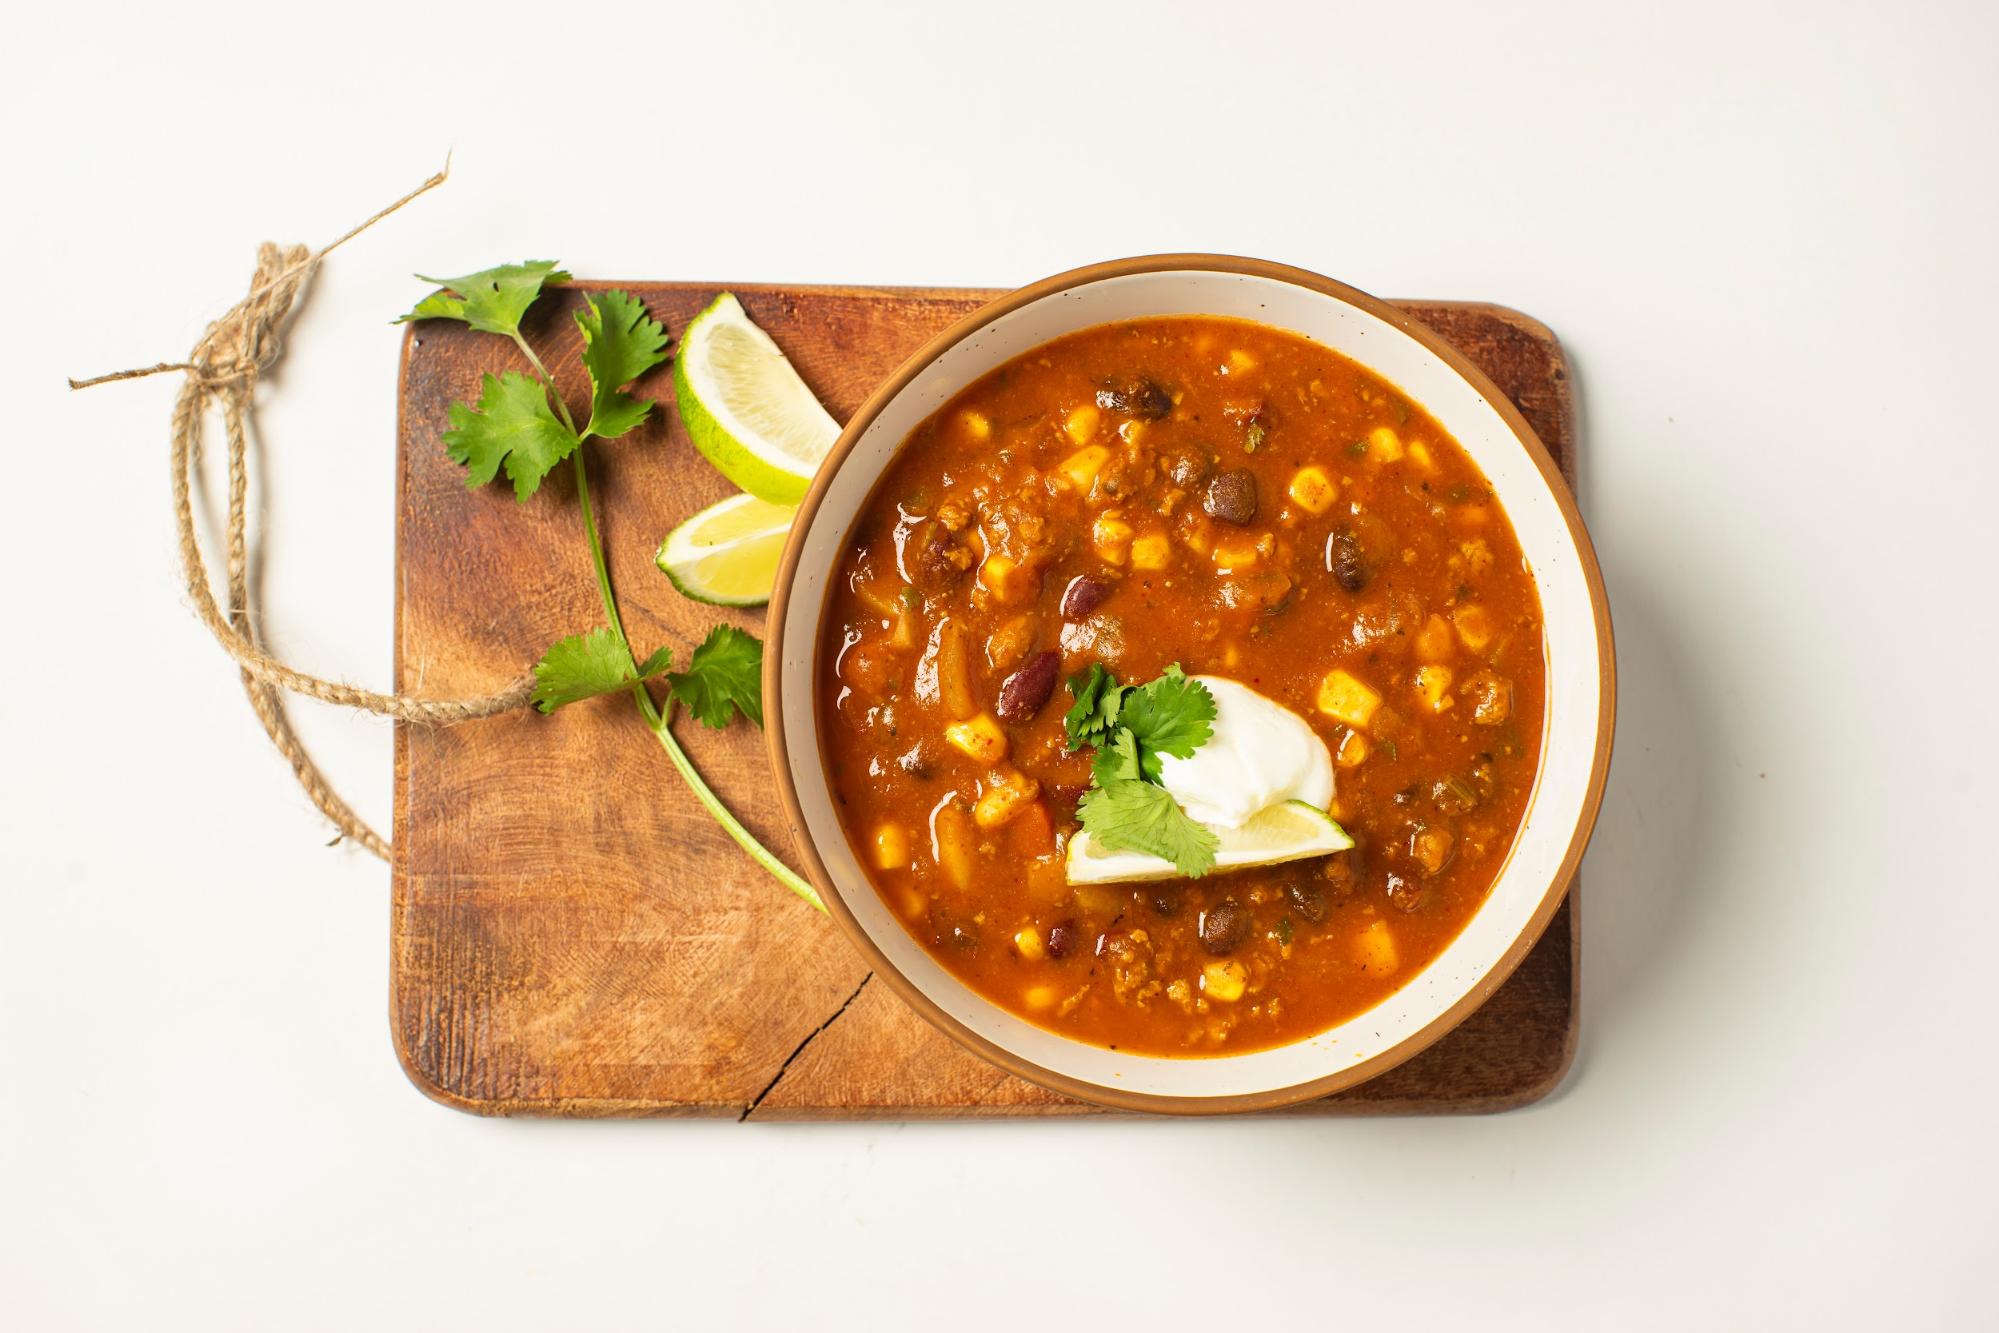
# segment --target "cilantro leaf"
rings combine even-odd
[[[668,340],[663,325],[649,317],[642,303],[622,291],[612,291],[586,299],[586,309],[575,313],[584,338],[582,358],[591,378],[593,393],[591,415],[583,433],[609,439],[622,435],[644,420],[653,403],[624,393],[621,388],[668,359],[665,349]]]
[[[1112,734],[1108,741],[1099,747],[1092,763],[1093,782],[1096,786],[1107,787],[1118,781],[1137,779],[1142,776],[1141,756],[1135,738],[1129,730],[1118,728]]]
[[[1077,810],[1082,824],[1092,838],[1107,847],[1154,855],[1172,862],[1181,875],[1197,879],[1212,868],[1219,841],[1215,833],[1190,819],[1164,788],[1142,780],[1122,779],[1087,791]]]
[[[581,439],[554,416],[541,382],[514,371],[500,376],[484,375],[480,404],[475,410],[460,402],[452,403],[448,412],[452,427],[441,436],[450,458],[468,467],[467,486],[472,489],[491,481],[503,464],[519,501],[533,495],[548,472],[577,448]]]
[[[1101,663],[1092,663],[1088,670],[1069,678],[1067,686],[1075,702],[1063,719],[1069,748],[1074,750],[1089,746],[1103,746],[1109,739],[1118,722],[1121,705],[1127,692]]]
[[[704,725],[716,729],[726,727],[737,709],[759,726],[763,723],[761,700],[762,645],[755,637],[733,626],[718,625],[692,653],[687,671],[668,675],[671,695]]]
[[[634,675],[629,647],[616,631],[606,625],[582,635],[566,637],[552,645],[533,669],[535,683],[531,699],[544,715],[572,702],[626,688],[636,680],[649,678],[663,672],[671,663],[671,649],[663,647],[650,656]]]
[[[1131,730],[1142,751],[1150,751],[1187,759],[1212,736],[1212,723],[1217,715],[1213,697],[1203,684],[1185,675],[1176,663],[1155,680],[1130,690],[1124,699],[1116,723]],[[1156,781],[1156,760],[1150,777]]]
[[[555,261],[530,261],[519,264],[503,265],[461,277],[442,279],[416,275],[422,280],[444,288],[421,301],[410,312],[398,318],[397,323],[432,318],[449,318],[463,321],[476,330],[508,336],[518,335],[520,320],[540,294],[545,282],[568,282],[570,274],[558,269]]]

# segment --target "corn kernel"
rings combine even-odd
[[[1344,670],[1334,669],[1323,677],[1318,690],[1317,705],[1319,711],[1357,730],[1365,730],[1381,703],[1381,695]]]
[[[1076,490],[1087,494],[1091,488],[1097,475],[1111,455],[1106,447],[1098,445],[1087,445],[1072,453],[1057,465],[1057,470]]]
[[[877,828],[874,837],[874,862],[877,868],[884,870],[900,869],[909,865],[910,859],[908,836],[902,827],[892,824],[883,824]]]
[[[1337,494],[1336,486],[1329,476],[1318,466],[1306,466],[1295,473],[1288,486],[1288,494],[1299,507],[1314,515],[1323,514],[1333,503]]]
[[[995,765],[1006,756],[1008,738],[991,714],[981,713],[968,720],[952,723],[945,728],[945,738],[949,744],[977,762],[989,766]]]
[[[1168,566],[1171,556],[1171,542],[1163,533],[1153,532],[1136,538],[1131,542],[1129,554],[1132,567],[1137,570],[1152,571],[1163,570]]]
[[[1451,707],[1454,701],[1449,693],[1453,680],[1453,674],[1449,667],[1438,665],[1426,665],[1418,668],[1415,682],[1417,691],[1432,712],[1441,712]]]
[[[1054,986],[1038,985],[1024,989],[1022,996],[1024,1005],[1031,1009],[1045,1009],[1050,1007],[1056,1002],[1058,995]]]
[[[1259,544],[1246,536],[1221,539],[1212,548],[1211,557],[1217,566],[1226,570],[1239,570],[1252,567],[1259,561]]]
[[[991,437],[991,422],[984,414],[976,411],[967,410],[960,413],[958,420],[961,428],[967,437],[975,442],[985,442]]]
[[[1335,762],[1338,767],[1344,769],[1354,769],[1366,760],[1371,751],[1371,743],[1361,732],[1350,728],[1346,732],[1335,755]]]
[[[1046,956],[1044,942],[1038,930],[1029,925],[1021,928],[1013,937],[1016,949],[1022,958],[1031,961],[1040,961]]]
[[[1009,557],[994,553],[982,562],[979,572],[979,582],[999,601],[1005,603],[1021,600],[1028,590],[1033,572]]]
[[[1019,814],[1033,802],[1039,791],[1039,784],[1035,779],[1010,771],[990,774],[983,791],[974,806],[973,819],[980,829],[989,831],[1002,826]]]
[[[1248,972],[1244,964],[1235,959],[1224,959],[1204,964],[1201,980],[1201,991],[1206,998],[1224,1002],[1233,1002],[1240,999],[1246,988]]]
[[[1092,542],[1097,555],[1107,563],[1117,565],[1124,563],[1133,537],[1133,530],[1127,522],[1111,514],[1104,514],[1097,518],[1093,527]]]
[[[1392,974],[1399,967],[1399,954],[1393,937],[1385,921],[1376,920],[1356,936],[1353,945],[1353,957],[1366,971],[1378,975]]]
[[[1242,349],[1231,349],[1227,355],[1227,362],[1231,373],[1240,374],[1255,369],[1258,364],[1257,358]]]
[[[1370,457],[1378,461],[1393,462],[1402,458],[1404,454],[1404,447],[1399,435],[1391,428],[1383,426],[1373,429],[1369,434]]]
[[[1096,435],[1100,423],[1101,412],[1095,405],[1087,403],[1072,410],[1067,417],[1063,428],[1074,444],[1085,445]]]
[[[1118,427],[1118,436],[1128,445],[1136,445],[1146,432],[1146,422],[1136,419],[1128,419]]]
[[[1455,610],[1452,617],[1458,636],[1468,650],[1482,654],[1492,641],[1492,629],[1490,617],[1484,607],[1477,605],[1462,605]]]

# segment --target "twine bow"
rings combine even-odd
[[[262,243],[249,293],[207,328],[186,359],[69,382],[72,389],[177,371],[186,376],[174,406],[170,434],[173,504],[184,584],[197,615],[237,664],[253,711],[316,807],[345,835],[386,860],[391,847],[335,791],[299,739],[287,715],[282,692],[287,691],[417,725],[448,725],[514,711],[528,704],[533,681],[527,673],[499,693],[467,698],[433,699],[363,689],[296,670],[263,647],[252,612],[247,553],[247,422],[256,382],[283,354],[283,326],[307,281],[328,253],[447,179],[448,168],[320,250]],[[191,488],[211,407],[219,408],[226,442],[229,486],[225,549],[226,613],[218,603],[193,519]]]

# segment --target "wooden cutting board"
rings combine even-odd
[[[927,1026],[871,975],[834,926],[773,883],[705,816],[624,697],[577,704],[550,718],[526,713],[440,730],[398,727],[395,746],[392,1001],[393,1038],[411,1080],[440,1102],[478,1114],[806,1119],[1045,1116],[1096,1112],[988,1066]],[[482,372],[526,367],[506,341],[439,322],[411,326],[400,382],[396,688],[438,696],[487,692],[517,677],[552,640],[602,623],[569,472],[561,468],[527,505],[498,485],[470,492],[438,442],[452,399],[476,400]],[[1482,1009],[1423,1054],[1365,1084],[1290,1115],[1494,1111],[1537,1100],[1558,1084],[1576,1048],[1578,932],[1574,892],[1522,966]],[[691,448],[671,408],[671,371],[662,367],[638,387],[662,401],[646,425],[610,445],[592,445],[592,488],[629,633],[641,654],[667,642],[681,659],[719,617],[762,634],[761,613],[721,612],[682,599],[651,563],[656,544],[675,523],[731,489]],[[922,342],[997,293],[970,290],[732,286],[840,420]],[[1457,345],[1509,394],[1573,479],[1575,440],[1570,386],[1559,344],[1541,324],[1500,306],[1448,302],[1402,304]],[[781,856],[792,856],[760,734],[743,723],[717,734],[683,723],[678,732],[719,795]],[[574,402],[585,401],[573,288],[544,298],[527,332]],[[626,284],[676,336],[719,289],[713,284]]]

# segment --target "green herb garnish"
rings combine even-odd
[[[1067,682],[1074,702],[1063,722],[1071,751],[1095,746],[1091,787],[1077,808],[1083,828],[1106,847],[1142,852],[1171,861],[1184,877],[1199,877],[1212,868],[1219,841],[1213,831],[1191,820],[1160,783],[1162,754],[1187,759],[1211,737],[1216,708],[1209,690],[1174,664],[1155,680],[1140,686],[1122,686],[1100,662]]]
[[[615,291],[589,296],[575,318],[584,338],[581,359],[592,386],[588,416],[581,430],[546,367],[521,331],[521,321],[548,284],[569,279],[552,261],[533,261],[435,282],[441,287],[397,322],[445,317],[512,340],[533,371],[484,375],[479,404],[452,403],[443,442],[451,458],[467,467],[468,487],[484,486],[504,471],[518,501],[526,501],[565,458],[573,465],[580,515],[608,624],[554,643],[534,667],[533,703],[543,714],[588,698],[628,689],[644,720],[698,800],[745,851],[792,892],[824,911],[816,891],[759,843],[707,785],[671,732],[673,709],[682,706],[705,727],[724,728],[739,714],[761,726],[761,643],[734,626],[717,626],[694,651],[684,671],[669,672],[673,652],[663,645],[641,661],[627,639],[593,512],[583,446],[589,439],[616,439],[644,422],[654,403],[626,392],[630,384],[668,360],[666,331],[634,296]],[[669,686],[664,706],[656,703],[644,682],[665,673]]]

